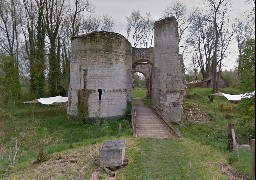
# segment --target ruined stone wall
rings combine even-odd
[[[151,78],[151,74],[152,66],[151,64],[137,64],[133,69],[133,73],[138,72],[142,73],[145,77],[145,79],[149,79]]]
[[[106,32],[94,32],[84,36],[72,37],[72,53],[70,69],[70,77],[69,100],[68,114],[74,116],[82,114],[88,118],[104,118],[108,117],[110,118],[123,116],[126,108],[127,102],[131,100],[132,80],[132,56],[131,45],[121,34]]]
[[[153,83],[152,88],[152,98],[153,104],[156,108],[159,114],[163,116],[169,121],[181,121],[183,113],[183,101],[185,85],[184,70],[183,59],[181,55],[179,55],[179,44],[178,25],[176,20],[173,16],[159,21],[156,21],[154,25],[155,35],[154,57],[155,65],[153,72],[152,79]]]
[[[148,91],[151,95],[152,102],[158,113],[170,122],[173,121],[181,121],[183,113],[183,99],[185,92],[185,84],[183,59],[179,52],[179,44],[178,25],[175,17],[171,17],[155,22],[154,26],[155,32],[154,48],[132,48],[130,43],[121,34],[106,32],[94,32],[84,36],[77,36],[72,38],[71,58],[70,67],[70,76],[69,99],[68,114],[72,116],[82,115],[87,118],[110,118],[122,116],[126,108],[127,102],[131,101],[132,79],[132,72],[141,71],[146,75]]]
[[[137,48],[133,47],[132,50],[132,63],[136,63],[136,61],[147,61],[151,63],[152,64],[154,64],[154,49],[153,47],[147,48]]]

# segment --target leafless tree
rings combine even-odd
[[[189,19],[190,23],[189,31],[189,35],[186,41],[190,46],[192,46],[195,52],[194,58],[199,67],[204,79],[208,78],[210,76],[211,64],[213,49],[213,45],[214,35],[213,26],[211,22],[209,22],[209,15],[205,14],[204,14],[198,10],[196,10],[190,17]]]
[[[229,26],[229,22],[226,17],[226,13],[228,9],[229,4],[227,0],[220,0],[216,1],[212,0],[207,0],[208,5],[211,10],[207,13],[196,10],[189,19],[190,23],[189,29],[190,33],[189,37],[187,41],[195,50],[197,62],[200,68],[202,74],[204,78],[212,76],[213,86],[213,93],[217,92],[218,88],[218,80],[219,76],[217,76],[217,71],[221,72],[222,64],[223,59],[226,57],[229,45],[233,37],[233,31]]]
[[[183,4],[178,1],[177,1],[175,2],[174,2],[164,10],[162,17],[164,18],[173,16],[177,19],[179,32],[179,39],[181,40],[184,34],[184,33],[189,26],[187,12],[186,12],[187,10],[186,5]]]
[[[71,21],[71,35],[73,36],[78,34],[80,30],[82,23],[83,19],[82,15],[83,16],[85,12],[89,12],[90,13],[94,12],[94,7],[89,0],[75,0],[75,4],[74,6],[70,5],[69,13],[68,17]]]
[[[0,46],[4,49],[5,52],[12,56],[16,58],[16,66],[18,63],[18,57],[19,41],[18,37],[20,32],[20,28],[19,27],[21,23],[20,15],[21,11],[20,6],[20,1],[16,0],[12,0],[8,1],[1,1],[0,4],[0,31],[2,35]]]
[[[143,17],[140,12],[141,11],[133,11],[129,17],[126,17],[127,21],[127,38],[129,38],[131,34],[134,47],[146,47],[147,49],[148,45],[149,43],[151,47],[153,40],[153,21],[150,13],[145,13],[147,14]]]
[[[103,31],[113,32],[114,30],[114,26],[115,22],[114,24],[114,19],[110,16],[106,14],[105,13],[102,17],[102,21],[100,30]]]
[[[46,33],[50,43],[48,60],[49,64],[49,68],[48,81],[50,92],[51,95],[59,95],[61,92],[61,85],[60,87],[61,77],[60,60],[58,57],[57,53],[59,50],[59,42],[58,40],[59,36],[58,36],[65,10],[64,7],[65,0],[47,0],[49,1],[45,1],[45,6],[44,15],[43,17]]]
[[[83,20],[80,32],[84,34],[87,34],[94,31],[106,31],[110,32],[114,31],[114,27],[115,25],[114,21],[112,17],[106,14],[102,16],[91,15],[86,18]]]
[[[213,93],[215,93],[218,91],[217,74],[218,56],[219,48],[221,41],[220,42],[221,33],[223,33],[223,29],[225,21],[224,21],[227,10],[230,5],[228,0],[207,0],[207,2],[211,10],[211,17],[214,29],[214,33],[215,37],[214,42],[214,48],[212,60],[212,73],[213,89]],[[221,63],[221,62],[222,61],[218,62]]]

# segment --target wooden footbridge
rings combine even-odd
[[[142,104],[144,103],[137,103],[141,100],[137,99],[134,99],[133,103],[132,116],[133,131],[135,137],[154,138],[162,139],[167,138],[175,138],[180,136],[179,132],[170,125],[165,122],[155,111],[155,110],[150,107],[147,107]]]

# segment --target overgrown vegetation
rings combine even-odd
[[[232,104],[222,97],[215,97],[212,103],[209,102],[208,96],[212,89],[193,88],[188,90],[185,101],[185,109],[197,107],[201,109],[209,115],[209,120],[205,123],[190,122],[186,120],[186,116],[181,126],[177,125],[182,131],[184,138],[174,140],[172,139],[161,140],[149,139],[136,139],[132,138],[132,131],[130,121],[126,119],[121,119],[114,121],[96,122],[95,124],[85,123],[80,123],[83,121],[67,121],[66,111],[66,107],[18,104],[10,106],[1,112],[0,131],[1,137],[0,172],[2,177],[16,177],[21,173],[26,178],[28,174],[26,166],[32,169],[37,168],[33,163],[40,163],[38,167],[45,163],[52,160],[52,157],[60,157],[58,154],[67,152],[72,153],[77,151],[78,147],[89,148],[94,144],[98,146],[97,144],[105,140],[123,138],[127,139],[126,147],[127,149],[126,154],[129,159],[129,165],[123,169],[118,170],[117,174],[120,179],[163,179],[170,176],[180,179],[208,179],[214,176],[224,180],[227,176],[222,171],[228,164],[248,177],[251,175],[252,164],[251,151],[242,149],[232,152],[227,152],[227,124],[231,122],[235,124],[237,141],[240,144],[249,144],[248,130],[242,127],[239,123],[240,119],[238,111],[238,104]],[[218,108],[218,104],[224,104],[232,106],[236,111],[221,112]],[[228,89],[223,89],[226,92],[232,92]],[[91,164],[90,168],[95,168]],[[87,172],[92,173],[92,169]],[[231,118],[227,119],[228,114]],[[144,93],[143,98],[146,94],[143,89]]]
[[[46,160],[49,154],[78,146],[86,142],[90,144],[104,139],[109,139],[112,137],[128,136],[132,134],[131,126],[129,121],[125,119],[121,119],[114,121],[96,122],[95,124],[83,123],[76,121],[71,122],[67,120],[66,107],[58,107],[38,105],[17,104],[17,105],[8,107],[8,109],[0,113],[5,118],[1,118],[0,125],[0,153],[0,177],[6,175],[12,171],[12,166],[29,160],[38,163]],[[121,133],[119,129],[121,123]]]
[[[243,93],[255,92],[255,42],[254,38],[249,40],[245,41],[242,47],[241,62],[241,71],[240,69],[241,75],[241,81],[240,88]],[[240,104],[239,108],[240,108],[241,115],[240,126],[244,128],[244,132],[246,129],[248,133],[253,133],[253,131],[255,135],[255,96],[251,97],[253,98],[247,99],[243,99]]]
[[[248,123],[249,122],[242,124],[241,122],[244,117],[240,107],[242,103],[236,104],[231,103],[223,97],[215,97],[212,103],[210,101],[208,97],[211,91],[210,89],[198,88],[194,88],[192,89],[188,89],[186,96],[185,105],[185,109],[189,109],[193,107],[197,107],[201,109],[209,115],[209,119],[207,123],[203,123],[189,122],[184,116],[184,124],[180,127],[184,136],[188,138],[204,144],[209,145],[221,151],[225,154],[227,154],[229,163],[235,167],[239,171],[247,175],[251,176],[252,166],[252,154],[250,150],[239,149],[239,152],[227,152],[228,140],[228,124],[231,123],[235,124],[236,136],[238,144],[249,144],[249,138],[255,138],[255,133],[254,124]],[[221,89],[220,92],[239,94],[240,90],[229,88],[225,89]],[[222,112],[219,108],[220,104],[224,104],[228,106],[232,107],[233,111],[227,110]]]
[[[19,73],[17,65],[13,56],[10,56],[0,55],[0,92],[1,90],[0,99],[0,107],[6,104],[12,103],[17,101],[20,97],[21,90],[19,82]]]

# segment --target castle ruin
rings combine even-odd
[[[72,37],[70,72],[69,100],[68,111],[68,116],[81,116],[88,119],[105,118],[118,118],[123,116],[127,107],[127,103],[132,101],[132,74],[136,72],[140,72],[144,74],[148,91],[147,96],[152,99],[153,106],[159,114],[170,122],[175,121],[180,122],[183,114],[183,99],[185,92],[185,86],[183,58],[179,53],[179,44],[178,23],[174,17],[170,17],[154,22],[154,47],[148,48],[136,48],[132,47],[130,42],[123,36],[117,33],[109,32],[95,32],[85,35]]]

